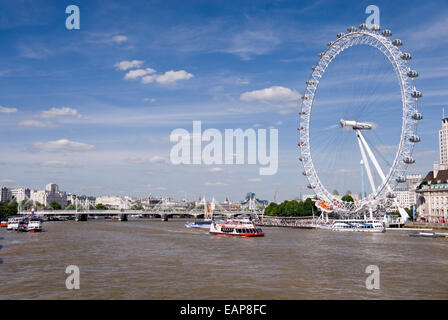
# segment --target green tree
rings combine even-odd
[[[138,205],[134,205],[129,209],[134,210],[143,210],[143,207]]]
[[[340,199],[343,201],[348,202],[354,202],[354,200],[351,195],[348,194],[344,196]]]
[[[278,204],[274,202],[271,202],[265,209],[265,214],[270,216],[274,216],[278,214]]]
[[[62,208],[62,206],[58,203],[54,201],[53,201],[49,204],[49,208],[50,208],[54,210],[61,210]]]
[[[108,210],[108,208],[101,203],[99,203],[95,205],[95,209],[98,210]]]
[[[16,215],[18,211],[18,205],[16,201],[14,200],[10,201],[8,201],[1,203],[0,204],[0,216],[4,216],[3,217]]]
[[[74,204],[70,204],[68,205],[63,209],[66,210],[76,210],[76,206]]]

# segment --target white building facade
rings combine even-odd
[[[54,202],[58,203],[61,207],[65,207],[67,204],[67,196],[65,192],[59,191],[59,185],[52,183],[47,184],[45,190],[34,190],[30,192],[30,199],[43,205],[47,206]]]
[[[30,199],[30,189],[23,187],[20,188],[12,189],[11,192],[12,199],[16,200],[19,203],[23,201],[23,200],[27,200]]]

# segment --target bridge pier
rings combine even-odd
[[[162,221],[168,221],[168,215],[166,214],[162,214],[161,217]]]
[[[128,219],[127,214],[120,214],[119,219],[119,221],[128,221]]]
[[[87,221],[88,219],[88,215],[86,214],[76,214],[75,217],[75,221]]]

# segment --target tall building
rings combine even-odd
[[[12,194],[10,189],[6,187],[0,187],[0,202],[4,202],[10,200],[12,200]]]
[[[442,120],[442,127],[440,131],[439,129],[439,138],[440,158],[440,164],[444,165],[448,165],[448,118],[444,117]]]
[[[34,190],[30,192],[30,199],[36,202],[43,204],[44,206],[48,206],[50,203],[55,202],[59,204],[64,208],[67,204],[67,196],[65,192],[60,192],[57,184],[51,183],[47,184],[45,190]]]
[[[24,200],[30,199],[30,189],[23,187],[14,189],[11,190],[12,198],[12,199],[16,200],[19,203],[23,201]]]
[[[430,171],[417,188],[418,199],[417,204],[418,219],[431,222],[447,222],[448,214],[448,119],[443,114],[442,123],[442,127],[439,133],[440,163],[435,162],[433,166],[433,171]]]
[[[434,163],[434,170],[429,172],[417,189],[418,198],[417,209],[419,220],[430,222],[446,222],[448,214],[448,166]]]

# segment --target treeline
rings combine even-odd
[[[274,216],[310,216],[314,213],[317,214],[318,209],[314,206],[314,202],[309,198],[304,201],[291,200],[289,201],[287,200],[279,204],[272,202],[266,207],[264,211],[265,215]]]
[[[0,216],[2,216],[3,217],[16,215],[18,211],[18,205],[16,201],[15,200],[9,201],[10,200],[0,203]]]

